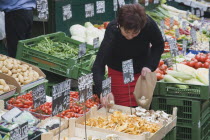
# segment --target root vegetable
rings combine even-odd
[[[13,74],[17,74],[17,70],[16,69],[12,69],[11,71]]]
[[[7,59],[7,56],[3,55],[0,56],[0,61],[3,61]]]
[[[23,66],[22,65],[22,70],[23,72],[27,71],[27,67]]]
[[[18,69],[18,64],[14,63],[13,68],[14,69]]]
[[[9,69],[7,75],[12,76],[12,73]]]
[[[13,64],[9,63],[7,63],[6,67],[10,70],[13,68]]]
[[[17,69],[17,73],[20,73],[22,70],[21,69]]]
[[[18,78],[21,83],[25,82],[24,81],[24,79],[22,75],[19,75]]]
[[[6,84],[6,83],[4,79],[0,79],[0,85],[1,85],[5,86]]]
[[[4,66],[2,68],[2,72],[4,73],[8,73],[8,69]]]
[[[3,63],[4,62],[0,61],[0,70],[3,66]]]
[[[4,86],[2,85],[0,85],[0,90],[3,90],[4,88]]]
[[[24,86],[25,85],[32,82],[34,80],[30,79],[23,82]]]
[[[8,85],[4,86],[4,87],[3,91],[6,92],[10,91],[10,89]]]

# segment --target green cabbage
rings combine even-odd
[[[180,79],[188,80],[193,78],[193,76],[189,74],[187,74],[183,72],[180,71],[180,72],[169,70],[168,69],[167,74],[168,74],[176,78]],[[181,81],[182,81],[183,80],[181,80]]]
[[[200,68],[196,70],[196,73],[197,77],[196,78],[201,82],[206,85],[209,85],[209,69],[204,68]]]
[[[192,76],[192,78],[196,78],[196,70],[193,68],[183,64],[175,64],[174,66],[173,64],[173,69],[179,72],[183,72],[184,73]]]
[[[188,86],[184,85],[179,85],[178,83],[182,83],[182,82],[170,75],[165,75],[164,77],[164,81],[172,83],[177,83],[176,88],[177,87],[183,89],[185,89],[190,88]]]

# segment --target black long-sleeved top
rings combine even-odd
[[[122,61],[128,60],[129,59],[133,59],[134,74],[135,73],[140,73],[143,67],[147,67],[151,69],[151,71],[154,71],[157,67],[164,49],[164,43],[161,32],[160,31],[157,25],[153,19],[148,16],[147,17],[147,22],[145,26],[140,32],[137,36],[130,40],[128,40],[122,35],[120,30],[117,25],[117,21],[115,20],[109,23],[109,24],[106,30],[105,35],[98,52],[97,55],[96,59],[94,63],[92,71],[93,71],[93,78],[95,85],[94,92],[99,95],[101,93],[102,89],[102,81],[104,77],[105,71],[105,65],[115,70],[122,72]],[[150,44],[151,42],[151,46],[150,48]]]

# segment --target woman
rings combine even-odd
[[[157,67],[164,49],[164,42],[160,31],[157,25],[154,20],[147,16],[144,9],[141,5],[137,4],[130,4],[128,5],[124,5],[119,11],[118,15],[117,20],[110,22],[106,30],[104,40],[103,40],[97,55],[97,57],[93,67],[93,77],[95,85],[95,90],[94,92],[100,96],[102,89],[102,82],[105,72],[105,65],[109,66],[108,67],[108,75],[112,80],[112,93],[108,94],[108,98],[112,99],[114,95],[114,100],[116,104],[126,106],[137,106],[135,98],[133,94],[134,88],[138,78],[141,74],[143,77],[149,72],[154,71]],[[129,98],[129,89],[127,84],[125,85],[123,81],[122,66],[122,62],[129,59],[133,59],[134,76],[135,80],[130,83],[131,98]],[[101,101],[103,105],[108,104],[101,95]]]

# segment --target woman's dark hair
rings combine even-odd
[[[144,7],[139,4],[127,4],[123,6],[119,9],[117,20],[119,25],[125,29],[126,30],[131,30],[138,31],[142,29],[145,25],[147,21],[147,18]]]

